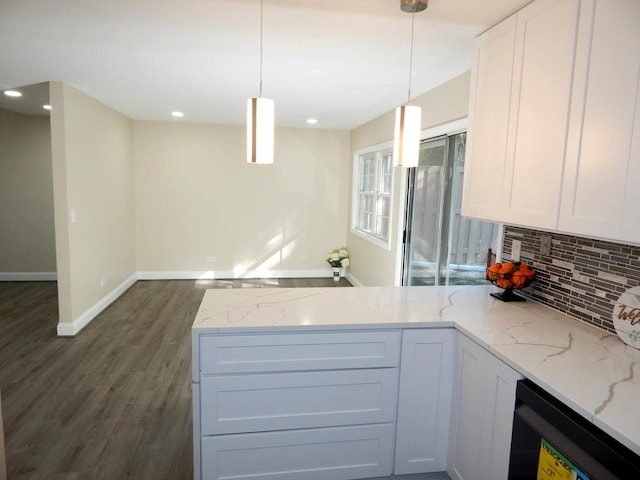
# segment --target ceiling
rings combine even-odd
[[[260,73],[260,0],[0,0],[0,90],[54,80],[65,82],[133,119],[244,124],[247,99],[258,94]],[[407,101],[409,75],[412,15],[401,11],[399,0],[263,0],[263,95],[275,101],[277,127],[308,127],[306,119],[312,117],[319,121],[314,128],[353,129]],[[527,0],[430,0],[428,9],[415,15],[411,96],[417,96],[471,68],[471,39],[531,1]],[[181,120],[170,116],[174,110],[185,112]]]

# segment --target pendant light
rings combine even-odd
[[[262,97],[263,89],[263,32],[263,0],[260,0],[260,71],[259,96],[249,99],[247,103],[247,162],[254,164],[272,164],[274,156],[274,104],[273,100]]]
[[[410,104],[411,94],[411,83],[413,55],[415,12],[424,10],[426,2],[409,2],[401,0],[401,9],[412,14],[410,55],[408,97],[407,103],[397,108],[396,113],[393,157],[395,166],[406,167],[414,167],[418,166],[421,122],[421,108]],[[406,9],[408,3],[414,6],[410,9]]]

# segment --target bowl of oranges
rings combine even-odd
[[[503,264],[498,262],[487,268],[486,273],[486,278],[493,284],[503,289],[503,293],[491,293],[491,296],[504,301],[526,301],[523,297],[515,295],[513,291],[527,287],[535,280],[535,274],[531,267],[526,264],[518,262],[507,262]]]

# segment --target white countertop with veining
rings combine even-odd
[[[488,286],[464,286],[460,287],[420,287],[290,288],[213,289],[206,292],[193,325],[193,334],[268,331],[360,329],[365,328],[413,328],[454,327],[482,345],[495,355],[636,452],[640,455],[640,351],[624,344],[618,337],[532,301],[508,303],[493,299],[489,294],[495,288]]]

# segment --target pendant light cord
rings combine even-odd
[[[411,96],[411,86],[412,74],[413,52],[414,34],[415,12],[412,12],[411,36],[410,51],[410,55],[409,76],[408,97],[407,104],[411,103],[410,102]]]
[[[259,76],[260,74],[259,91],[259,97],[262,98],[263,90],[263,0],[261,0],[260,3],[260,71]]]

